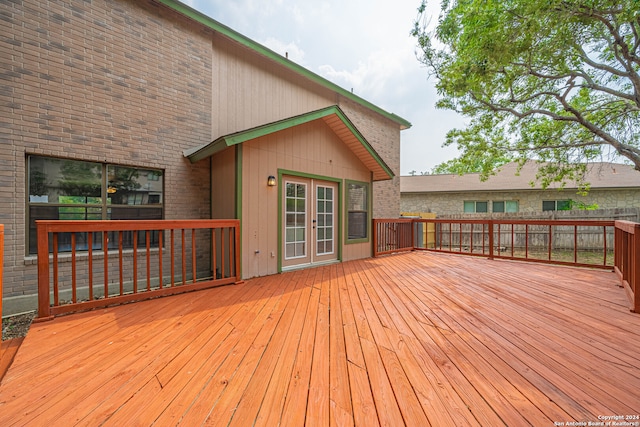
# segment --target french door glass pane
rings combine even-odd
[[[317,204],[316,221],[316,251],[317,255],[324,255],[332,253],[333,230],[332,226],[333,220],[333,188],[318,186],[316,192]]]
[[[294,183],[286,183],[285,194],[285,258],[289,259],[291,258],[306,257],[306,229],[307,225],[306,220],[306,184]]]

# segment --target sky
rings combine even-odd
[[[410,34],[421,0],[181,0],[186,4],[238,32],[282,55],[288,54],[289,59],[385,110],[396,114],[412,123],[412,127],[401,132],[401,168],[396,174],[407,175],[414,171],[418,174],[429,171],[438,164],[456,157],[458,151],[453,147],[442,147],[446,134],[450,129],[463,127],[465,122],[456,112],[435,109],[437,98],[434,77],[430,77],[427,68],[416,58],[416,40]],[[432,10],[433,22],[437,21],[439,1],[433,0],[429,6]]]

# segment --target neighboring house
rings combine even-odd
[[[544,190],[536,180],[537,166],[535,162],[527,162],[521,170],[517,173],[517,164],[513,163],[502,166],[498,172],[485,181],[481,181],[478,174],[457,175],[453,174],[406,176],[401,176],[401,211],[406,212],[431,212],[441,216],[477,213],[491,214],[496,213],[529,213],[591,207],[601,209],[628,208],[640,208],[640,173],[628,165],[607,163],[594,163],[589,166],[586,180],[591,186],[587,196],[577,195],[577,184],[568,182],[562,190],[557,183]]]
[[[0,3],[2,68],[0,72],[0,165],[0,222],[5,225],[4,313],[35,306],[37,268],[35,224],[36,219],[161,219],[234,218],[241,219],[242,273],[244,279],[320,263],[354,259],[371,256],[371,218],[399,216],[400,208],[399,182],[400,132],[411,124],[347,91],[176,0],[92,0],[49,1],[27,0]]]

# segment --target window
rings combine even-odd
[[[510,201],[493,201],[493,207],[492,211],[495,213],[511,213],[518,212],[518,201]]]
[[[542,201],[542,211],[554,211],[571,210],[571,200],[552,200],[550,201]]]
[[[39,219],[68,220],[100,220],[163,219],[163,171],[91,162],[34,156],[28,156],[28,163],[28,254],[37,253],[37,241],[35,221]],[[70,251],[70,235],[59,237],[58,251]],[[86,249],[86,233],[78,233],[76,237],[78,249]],[[102,248],[98,232],[94,241],[95,248]],[[125,245],[132,247],[133,243],[129,240]],[[109,239],[115,244],[118,239]]]
[[[365,183],[351,182],[347,182],[347,195],[346,205],[347,213],[347,234],[348,240],[368,239],[369,221],[369,184]]]
[[[484,201],[464,201],[464,213],[487,213],[488,211],[488,202]]]

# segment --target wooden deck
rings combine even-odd
[[[121,426],[223,425],[408,426],[526,425],[547,426],[570,421],[594,422],[605,416],[640,416],[640,315],[628,312],[628,301],[612,272],[420,252],[413,252],[316,268],[249,280],[245,283],[68,316],[33,325],[0,386],[0,426],[46,425]]]

